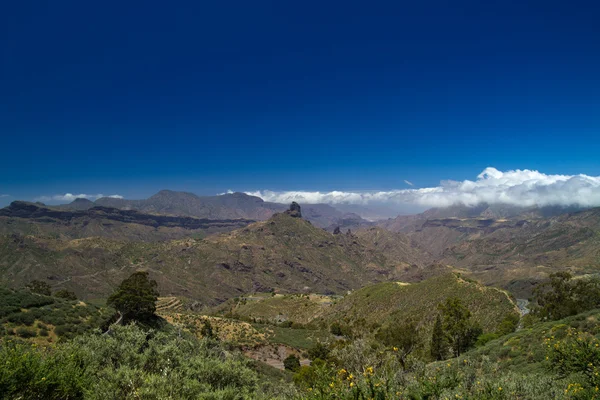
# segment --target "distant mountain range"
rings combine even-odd
[[[94,202],[86,199],[76,199],[72,203],[52,207],[67,210],[85,210],[98,206],[114,208],[125,210],[135,210],[145,213],[178,216],[187,216],[214,220],[233,219],[266,220],[276,213],[286,210],[288,205],[266,202],[258,197],[239,192],[213,196],[199,196],[192,193],[166,190],[162,190],[148,199],[140,200],[132,200],[106,197],[98,199]],[[301,204],[305,218],[317,226],[331,230],[338,226],[342,228],[351,228],[371,224],[355,213],[341,211],[327,204]]]
[[[91,237],[104,237],[114,239],[138,241],[156,241],[182,238],[191,236],[202,237],[210,234],[228,231],[245,226],[256,221],[247,219],[212,219],[143,213],[135,210],[122,210],[114,208],[99,206],[86,199],[77,199],[67,207],[51,208],[35,203],[16,201],[12,203],[7,207],[0,209],[0,234],[10,234],[33,235],[40,237],[61,237],[67,239],[77,239]]]

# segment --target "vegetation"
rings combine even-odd
[[[4,342],[0,348],[0,392],[7,398],[84,399],[195,399],[199,398],[222,399],[243,399],[258,398],[262,396],[257,374],[251,369],[250,364],[239,355],[227,354],[217,343],[210,340],[198,340],[186,335],[182,336],[167,332],[147,331],[133,325],[115,327],[110,335],[85,335],[51,349],[44,349],[18,343]]]
[[[157,299],[159,295],[156,281],[150,280],[147,272],[143,271],[137,271],[122,282],[114,293],[107,300],[108,305],[115,308],[122,317],[124,322],[137,321],[141,321],[146,322],[151,320],[155,315]]]
[[[66,289],[63,289],[56,291],[54,294],[55,297],[62,298],[68,300],[77,300],[77,298],[76,294],[72,291]]]
[[[35,294],[27,290],[16,291],[0,287],[0,335],[13,340],[22,339],[27,339],[39,344],[45,344],[71,338],[84,333],[89,332],[105,324],[109,317],[110,311],[93,305],[54,297]]]
[[[31,291],[33,293],[49,296],[51,295],[51,288],[49,284],[43,281],[38,280],[34,280],[25,286],[25,287]]]
[[[534,292],[534,304],[533,313],[540,318],[544,320],[557,320],[589,310],[600,307],[600,278],[584,278],[573,280],[571,274],[567,272],[559,272],[551,275],[549,281],[542,284],[537,287]]]
[[[300,368],[300,361],[298,357],[294,355],[289,355],[284,361],[284,366],[285,370],[288,370],[294,372],[299,370]]]
[[[457,357],[474,345],[478,336],[482,334],[482,330],[480,326],[472,320],[470,311],[464,306],[459,298],[449,298],[442,304],[439,307],[442,314],[442,326],[443,332],[451,349],[453,356]]]

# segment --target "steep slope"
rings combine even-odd
[[[354,235],[334,235],[312,225],[307,221],[281,213],[266,221],[256,223],[229,233],[208,237],[203,240],[188,239],[168,242],[146,243],[97,238],[70,240],[14,235],[0,236],[0,282],[18,288],[33,279],[48,280],[55,288],[66,287],[87,298],[104,297],[124,278],[137,269],[146,269],[158,281],[161,294],[165,296],[185,296],[212,305],[243,293],[272,291],[293,292],[342,293],[362,286],[366,283],[399,278],[407,263],[388,259],[374,248]]]

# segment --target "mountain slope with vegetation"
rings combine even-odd
[[[105,297],[126,276],[138,269],[148,270],[154,274],[162,294],[193,298],[207,304],[215,304],[244,293],[276,291],[280,292],[339,293],[358,288],[369,282],[378,282],[401,277],[409,263],[401,261],[399,253],[392,259],[388,259],[369,243],[352,234],[334,235],[312,225],[308,221],[280,212],[267,221],[259,222],[226,234],[210,236],[200,241],[192,238],[163,242],[137,242],[100,238],[88,238],[69,240],[58,238],[15,235],[0,236],[0,251],[4,255],[0,260],[0,282],[13,287],[20,287],[33,279],[47,280],[56,288],[67,288],[86,298]],[[407,261],[414,261],[414,252],[407,254]]]

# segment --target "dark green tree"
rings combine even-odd
[[[431,355],[434,360],[443,360],[447,357],[448,349],[448,343],[446,335],[443,329],[442,322],[439,314],[438,314],[434,325],[431,339],[430,352]]]
[[[154,317],[156,309],[156,303],[158,295],[157,285],[156,281],[149,279],[148,272],[142,271],[137,271],[123,281],[112,295],[107,300],[108,305],[114,307],[121,316],[124,322],[135,321],[148,321]]]
[[[213,339],[217,338],[216,337],[214,333],[212,325],[208,319],[205,319],[202,327],[200,332],[203,338]]]
[[[54,297],[62,298],[68,300],[77,300],[77,297],[75,293],[66,289],[63,289],[59,290],[54,293]]]
[[[380,329],[375,337],[385,345],[391,347],[396,352],[403,367],[406,368],[406,360],[409,354],[411,354],[418,344],[417,322],[410,320],[405,322],[395,321]]]
[[[343,334],[341,326],[338,322],[333,322],[330,327],[330,332],[334,335],[338,336],[342,336]]]
[[[49,296],[51,296],[51,288],[49,284],[45,282],[38,280],[34,280],[25,286],[25,287],[33,293]]]
[[[314,361],[318,359],[326,361],[328,359],[330,351],[329,347],[323,343],[319,342],[318,341],[313,347],[308,350],[308,355],[310,359]]]
[[[286,358],[285,358],[283,363],[284,365],[285,370],[288,370],[294,372],[298,371],[300,368],[300,361],[298,357],[294,355],[290,355]]]
[[[481,328],[472,321],[470,311],[464,306],[459,298],[448,298],[445,303],[438,305],[442,315],[442,328],[445,333],[454,356],[457,357],[474,345],[478,337],[482,332]]]

